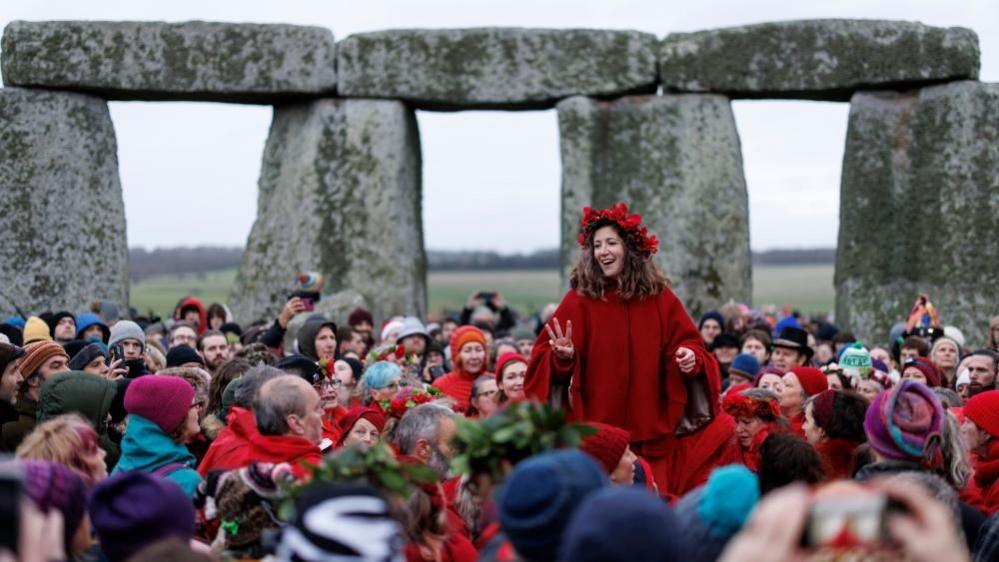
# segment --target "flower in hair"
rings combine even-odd
[[[659,242],[656,236],[648,233],[647,227],[642,226],[642,216],[638,214],[629,214],[628,205],[620,202],[608,208],[595,210],[590,207],[584,207],[581,222],[581,228],[578,238],[578,242],[583,248],[587,248],[587,241],[596,229],[607,224],[615,224],[619,229],[631,248],[644,257],[648,257],[658,252]]]
[[[730,393],[724,398],[722,406],[724,411],[735,418],[758,418],[770,421],[775,421],[781,417],[781,413],[778,401],[766,398],[756,399],[746,396],[740,392]]]

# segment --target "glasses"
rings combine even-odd
[[[333,377],[332,379],[325,379],[319,382],[314,384],[314,388],[318,390],[332,389],[336,389],[342,387],[342,381]]]
[[[392,390],[398,390],[400,387],[400,383],[397,381],[393,381],[385,386],[383,389]]]
[[[498,394],[498,390],[489,390],[476,394],[475,398],[476,397],[485,397],[490,398]]]

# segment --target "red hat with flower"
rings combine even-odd
[[[631,249],[646,258],[658,252],[659,242],[655,234],[649,234],[648,229],[642,225],[642,216],[638,214],[630,214],[627,204],[620,202],[608,208],[595,210],[590,207],[584,207],[581,222],[581,228],[578,238],[578,243],[584,248],[588,248],[588,242],[594,231],[603,226],[610,224],[617,226]]]

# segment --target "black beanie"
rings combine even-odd
[[[178,367],[188,363],[194,362],[198,363],[202,366],[206,366],[203,358],[191,347],[187,345],[178,345],[169,349],[166,356],[166,367]]]

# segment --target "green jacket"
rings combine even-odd
[[[14,452],[23,440],[34,428],[36,424],[36,418],[37,402],[22,392],[18,395],[15,407],[18,417],[16,420],[3,424],[0,437],[0,449],[5,452]]]
[[[98,433],[98,444],[107,454],[105,461],[110,471],[117,463],[120,452],[119,447],[108,437],[107,430],[108,414],[116,394],[116,385],[111,381],[100,376],[80,371],[69,371],[55,374],[48,378],[41,386],[39,406],[37,412],[37,419],[39,423],[67,413],[77,413],[91,423]]]
[[[136,414],[131,414],[121,447],[121,458],[114,472],[137,470],[153,474],[158,469],[172,463],[176,468],[163,477],[176,483],[192,498],[201,480],[199,473],[195,470],[196,460],[185,445],[175,442],[153,422]]]

